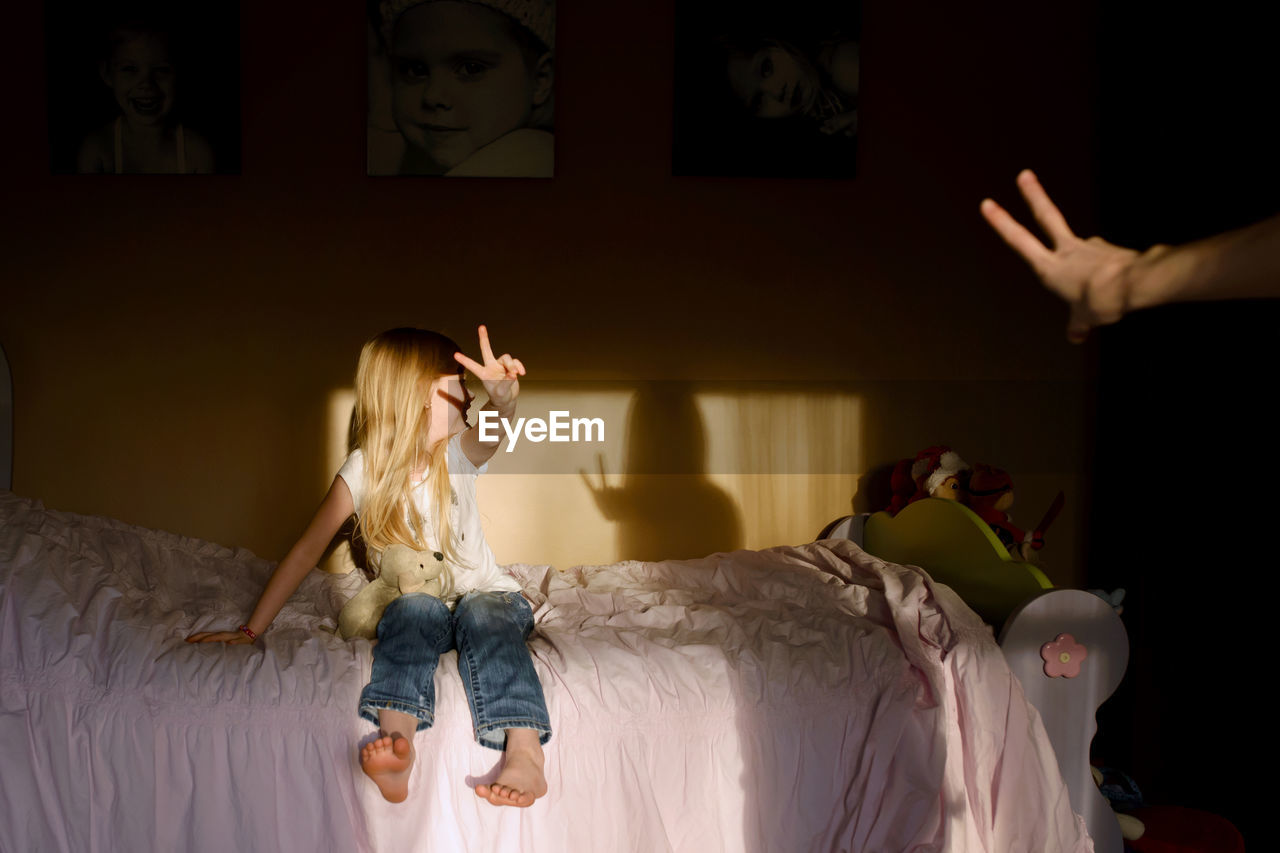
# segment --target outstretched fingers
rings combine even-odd
[[[1016,181],[1036,220],[1057,248],[1077,238],[1060,211],[1052,201],[1038,180],[1037,176],[1029,169],[1024,169],[1017,177]]]
[[[1038,274],[1043,275],[1051,263],[1052,253],[1041,241],[993,200],[988,198],[983,200],[980,206],[981,213],[991,226],[1011,248],[1019,254]]]
[[[1128,273],[1140,253],[1113,245],[1097,237],[1082,239],[1071,230],[1061,212],[1051,200],[1032,171],[1024,169],[1017,177],[1017,183],[1036,220],[1050,240],[1051,249],[993,200],[984,198],[980,207],[982,215],[1007,244],[1026,260],[1046,287],[1068,302],[1070,307],[1067,335],[1072,342],[1082,342],[1093,327],[1115,322],[1127,312],[1131,286]]]
[[[474,375],[483,380],[515,379],[526,374],[524,366],[519,360],[505,354],[501,357],[483,365],[480,364],[461,353],[454,353],[455,360]]]
[[[486,325],[481,324],[478,328],[478,331],[481,354],[485,364],[489,364],[496,361],[490,343]]]
[[[465,368],[477,377],[484,378],[486,374],[485,367],[459,351],[454,354],[455,360]]]
[[[506,353],[499,357],[495,356],[490,341],[487,329],[484,325],[480,325],[478,330],[480,347],[483,363],[474,360],[460,352],[453,354],[456,361],[479,378],[484,379],[506,378],[512,379],[526,374],[523,363]]]

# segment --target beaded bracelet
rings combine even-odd
[[[249,636],[252,640],[256,641],[258,635],[247,626],[247,624],[243,624],[239,626],[239,630]]]

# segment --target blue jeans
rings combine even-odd
[[[428,728],[434,721],[434,676],[440,655],[453,648],[458,649],[458,667],[468,699],[478,743],[491,748],[504,750],[507,728],[537,729],[543,745],[550,739],[551,731],[545,700],[526,642],[533,625],[532,608],[519,592],[475,592],[464,595],[452,613],[440,599],[423,593],[410,593],[393,600],[386,608],[377,628],[378,642],[374,645],[371,680],[362,691],[359,708],[360,716],[378,725],[378,710],[385,709],[411,714],[419,719],[418,730]]]

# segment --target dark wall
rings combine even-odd
[[[559,5],[556,112],[557,176],[552,180],[368,178],[364,173],[367,57],[363,5],[322,1],[306,11],[255,2],[241,7],[241,174],[210,177],[50,175],[39,4],[8,11],[13,27],[32,36],[1,59],[16,86],[13,113],[24,118],[0,139],[10,171],[6,184],[1,335],[14,367],[17,408],[16,488],[66,510],[98,513],[272,554],[285,552],[334,474],[322,464],[327,394],[349,386],[360,342],[383,328],[415,323],[469,342],[481,321],[540,378],[607,381],[805,379],[862,383],[868,468],[974,431],[950,400],[995,413],[986,446],[962,445],[972,456],[1006,466],[1040,492],[1019,494],[1025,514],[1038,514],[1060,487],[1069,492],[1058,541],[1071,542],[1082,504],[1079,402],[1086,396],[1088,351],[1063,345],[1064,310],[989,231],[976,209],[986,194],[1018,205],[1012,176],[1033,162],[1069,210],[1093,216],[1094,45],[1088,8],[1065,15],[1011,3],[963,10],[942,3],[928,13],[880,3],[866,7],[857,178],[841,181],[672,177],[673,3],[594,4],[569,1]],[[1060,577],[1078,577],[1078,561],[1067,552]],[[1017,382],[1045,386],[1025,402]]]
[[[1280,503],[1270,472],[1276,431],[1271,398],[1275,393],[1280,302],[1245,302],[1172,306],[1136,315],[1102,334],[1097,460],[1089,567],[1095,585],[1129,589],[1125,617],[1134,651],[1125,685],[1100,716],[1099,753],[1135,776],[1150,801],[1200,807],[1229,817],[1255,844],[1265,837],[1270,795],[1260,780],[1271,748],[1265,711],[1255,710],[1270,675],[1266,649],[1273,643],[1269,598],[1275,559],[1269,538]],[[1253,4],[1231,3],[1175,17],[1164,4],[1140,3],[1105,10],[1101,20],[1100,204],[1103,234],[1128,246],[1183,242],[1256,221],[1280,211],[1280,135],[1272,116],[1280,74],[1274,56],[1274,23]]]

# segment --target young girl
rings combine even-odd
[[[87,135],[80,146],[77,168],[80,173],[213,173],[213,149],[202,136],[176,120],[175,106],[178,90],[178,73],[167,32],[144,22],[134,22],[114,28],[109,35],[107,56],[99,67],[99,77],[111,92],[120,113],[110,122]]]
[[[476,506],[475,479],[501,442],[483,443],[465,419],[472,398],[464,385],[463,366],[480,378],[490,399],[485,408],[512,419],[524,365],[507,354],[495,358],[484,325],[478,331],[483,365],[461,354],[453,341],[437,333],[415,329],[395,329],[376,336],[363,347],[356,375],[356,448],[347,459],[310,525],[272,574],[248,622],[235,631],[193,633],[188,642],[250,643],[268,626],[352,513],[373,562],[392,543],[435,551],[444,566],[442,599],[420,593],[403,595],[388,605],[378,625],[371,680],[360,696],[359,715],[379,725],[381,737],[361,750],[361,766],[389,802],[404,802],[414,757],[413,736],[433,723],[434,675],[440,654],[455,647],[479,743],[504,752],[503,767],[493,785],[476,785],[476,794],[496,805],[527,806],[546,792],[542,747],[552,734],[544,696],[525,641],[532,628],[532,612],[515,579],[500,570],[486,542]]]
[[[381,36],[386,48],[389,91],[386,95],[396,133],[378,132],[378,121],[371,121],[369,174],[414,174],[460,176],[552,177],[554,162],[554,139],[552,133],[552,46],[554,39],[554,0],[385,0],[380,5]]]

